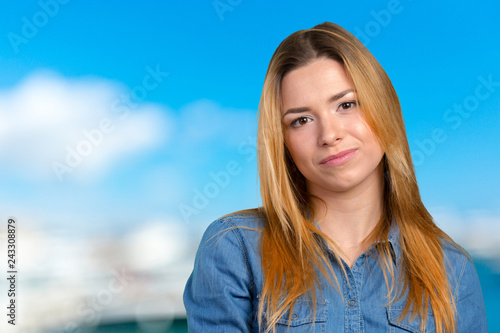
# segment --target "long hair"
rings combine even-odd
[[[339,284],[331,265],[317,239],[318,234],[324,238],[337,254],[339,247],[310,222],[315,211],[310,196],[307,192],[305,179],[295,166],[285,145],[281,113],[281,83],[286,74],[319,58],[325,57],[341,63],[352,81],[367,122],[378,139],[386,154],[382,158],[384,177],[383,211],[376,227],[369,237],[370,241],[379,240],[377,247],[389,294],[399,287],[398,297],[388,295],[391,302],[407,293],[407,301],[401,318],[411,313],[412,318],[420,316],[424,328],[428,311],[432,308],[437,332],[455,332],[455,305],[448,281],[443,256],[442,241],[458,247],[444,232],[437,227],[421,200],[398,97],[388,76],[379,63],[357,38],[337,24],[326,22],[309,29],[298,31],[283,40],[272,56],[266,75],[259,105],[257,149],[262,204],[261,211],[267,221],[262,234],[261,249],[264,282],[259,304],[259,325],[266,321],[266,332],[273,331],[276,324],[288,308],[293,308],[298,297],[310,292],[314,298],[319,281],[316,268],[339,290]],[[400,229],[402,275],[396,277],[390,263],[388,229],[391,221],[395,221]]]

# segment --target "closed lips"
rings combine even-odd
[[[321,160],[320,164],[324,164],[332,160],[338,159],[343,157],[356,151],[356,149],[348,149],[350,150],[345,150],[338,153],[334,155],[331,155]]]

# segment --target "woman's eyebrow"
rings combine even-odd
[[[348,89],[343,91],[342,91],[332,96],[328,101],[330,103],[334,102],[337,100],[354,91],[353,89]],[[286,111],[283,116],[284,118],[287,114],[296,113],[300,113],[305,112],[310,110],[310,108],[308,107],[300,107],[296,108],[291,108]]]

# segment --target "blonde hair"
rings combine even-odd
[[[389,78],[379,63],[357,38],[337,24],[326,22],[313,28],[296,32],[283,40],[273,55],[267,71],[259,106],[258,135],[258,164],[262,202],[260,210],[266,221],[260,246],[262,255],[263,287],[259,302],[258,319],[261,326],[263,315],[267,326],[266,332],[273,331],[277,322],[289,308],[293,308],[298,297],[310,292],[314,299],[319,281],[315,267],[339,290],[338,278],[333,273],[333,281],[327,276],[334,271],[316,237],[320,234],[335,250],[339,250],[338,246],[310,222],[314,212],[305,184],[305,179],[296,168],[285,145],[281,116],[280,86],[284,75],[323,56],[342,63],[356,90],[358,102],[364,113],[368,124],[376,135],[385,152],[382,162],[384,170],[384,183],[383,213],[376,228],[369,237],[369,241],[381,240],[376,247],[379,252],[389,294],[394,290],[394,286],[401,285],[398,299],[407,292],[408,297],[401,318],[411,312],[412,318],[420,316],[424,328],[428,312],[432,307],[437,332],[451,332],[455,330],[455,305],[448,281],[443,257],[442,240],[459,248],[444,232],[437,227],[421,200],[411,157],[398,97]],[[391,221],[395,221],[400,229],[402,275],[398,284],[390,262],[390,246],[387,240],[388,228]]]

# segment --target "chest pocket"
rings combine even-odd
[[[318,300],[316,306],[316,312],[314,313],[312,302],[298,299],[292,311],[287,311],[277,323],[276,328],[276,332],[322,332],[326,330],[327,312],[327,300]]]
[[[388,319],[391,333],[409,332],[416,333],[420,333],[424,332],[420,330],[420,326],[421,322],[418,317],[411,321],[411,313],[407,314],[402,320],[398,322],[398,318],[399,319],[403,311],[402,309],[386,308],[387,312]],[[425,333],[435,333],[435,328],[434,317],[432,313],[428,313],[426,322],[425,329]]]

